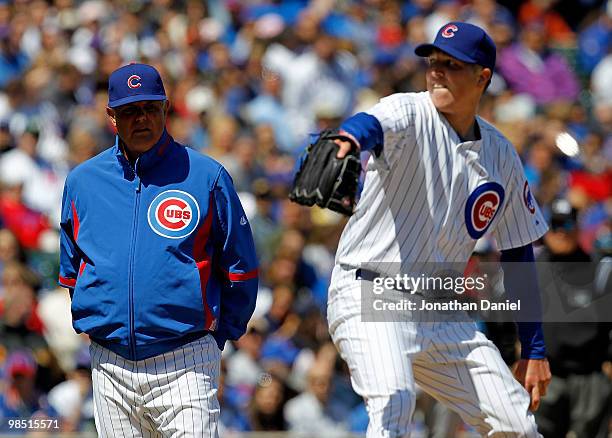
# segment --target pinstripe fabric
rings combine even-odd
[[[501,249],[523,246],[541,237],[547,229],[545,220],[536,204],[533,214],[527,207],[523,195],[525,179],[521,163],[513,146],[493,126],[478,117],[482,140],[462,142],[445,118],[437,112],[427,92],[396,94],[384,98],[368,112],[379,120],[384,131],[385,143],[381,157],[369,159],[363,193],[355,211],[344,230],[336,256],[337,263],[356,268],[366,262],[372,269],[384,274],[396,274],[388,271],[393,265],[403,273],[409,273],[413,262],[465,262],[472,253],[476,240],[469,235],[464,213],[468,196],[485,183],[499,183],[507,195],[487,231],[493,233]]]
[[[208,335],[171,352],[140,361],[129,361],[92,342],[91,347],[93,384],[96,428],[100,437],[195,437],[218,438],[217,426],[220,408],[217,398],[217,390],[219,381],[221,353],[212,337]]]
[[[425,391],[459,414],[465,422],[473,426],[483,437],[539,437],[533,415],[528,411],[529,395],[514,378],[495,347],[477,328],[465,313],[459,312],[445,315],[435,312],[414,311],[411,315],[412,320],[405,322],[361,322],[360,307],[361,281],[355,279],[355,270],[346,270],[336,265],[332,277],[332,285],[329,290],[328,315],[331,336],[342,357],[348,363],[354,390],[365,399],[370,421],[367,433],[367,438],[403,438],[409,436],[411,419],[416,395],[415,382]]]

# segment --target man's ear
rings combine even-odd
[[[492,70],[489,68],[483,68],[479,74],[478,83],[479,84],[487,84],[490,80],[492,76]]]
[[[165,117],[167,118],[170,106],[170,103],[168,99],[166,99],[163,104],[163,108]]]
[[[107,106],[106,109],[107,116],[108,116],[110,120],[112,125],[115,127],[117,126],[116,121],[115,110]]]

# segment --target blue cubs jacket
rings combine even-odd
[[[85,332],[96,342],[127,359],[140,360],[170,351],[209,333],[213,335],[221,349],[227,339],[237,339],[244,333],[255,306],[257,287],[257,262],[251,230],[229,175],[219,163],[176,142],[165,131],[157,144],[131,164],[125,157],[117,140],[114,146],[75,168],[66,179],[63,197],[61,226],[60,285],[71,289],[73,325],[77,332]]]

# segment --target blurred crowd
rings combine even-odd
[[[368,424],[362,400],[352,391],[348,371],[329,339],[325,317],[326,294],[336,246],[345,221],[334,213],[291,204],[286,198],[296,159],[312,135],[392,93],[424,90],[424,61],[413,54],[415,45],[431,41],[441,25],[452,20],[468,21],[486,28],[499,48],[495,76],[480,106],[480,116],[494,123],[514,144],[522,159],[531,189],[552,226],[539,254],[547,260],[578,260],[591,263],[603,279],[603,292],[608,291],[612,251],[612,1],[592,0],[561,1],[425,0],[316,0],[312,1],[218,0],[0,0],[0,371],[0,426],[3,418],[59,417],[64,431],[94,430],[87,338],[72,331],[69,293],[57,286],[59,213],[64,180],[69,170],[113,144],[115,135],[106,117],[107,79],[111,71],[133,60],[152,64],[162,73],[171,104],[167,129],[175,139],[218,160],[230,171],[252,226],[262,269],[256,313],[246,335],[225,349],[220,394],[223,437],[239,431],[294,430],[325,437],[350,431],[363,433]],[[552,348],[551,367],[562,379],[570,373],[598,374],[598,388],[609,388],[612,372],[609,328],[596,327],[573,348]],[[429,419],[448,417],[423,395],[417,407],[414,436],[452,436],[470,430],[450,417],[444,429]],[[583,415],[601,431],[607,428],[605,413]],[[479,257],[496,257],[494,242],[479,242]],[[564,362],[577,362],[595,356],[586,370],[566,369]],[[596,352],[579,350],[593,338]],[[599,402],[612,407],[611,390]],[[512,346],[506,356],[510,364],[515,358]]]

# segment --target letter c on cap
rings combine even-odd
[[[128,78],[127,83],[128,87],[133,89],[141,87],[142,84],[140,83],[141,77],[137,75],[132,75]]]
[[[442,30],[441,35],[442,37],[447,38],[451,38],[455,36],[455,31],[456,33],[459,29],[456,25],[452,24],[449,24]]]

